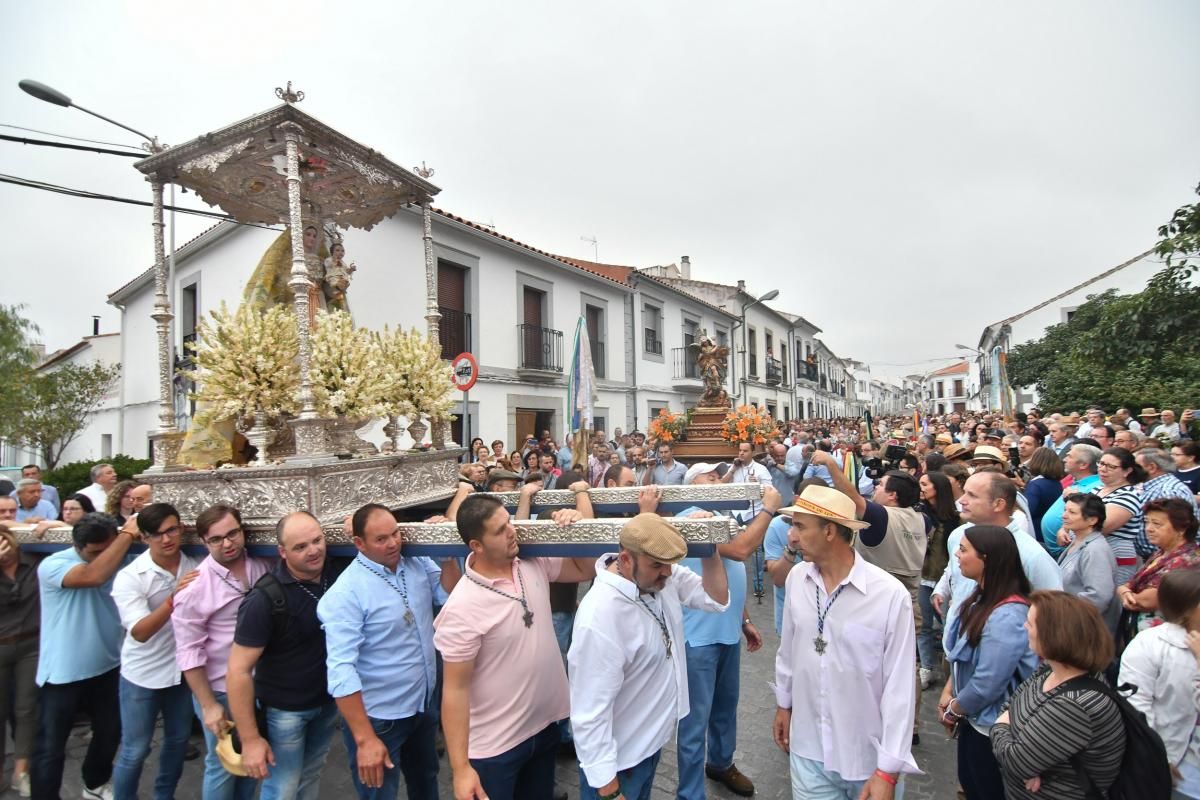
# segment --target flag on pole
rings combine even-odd
[[[585,318],[581,315],[577,322],[568,382],[567,413],[565,436],[569,439],[574,435],[575,464],[586,464],[588,456],[585,439],[587,434],[582,432],[590,432],[594,425],[594,412],[596,399],[595,375]]]

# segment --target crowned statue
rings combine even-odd
[[[345,262],[345,250],[340,234],[328,234],[318,222],[305,219],[303,237],[305,265],[309,281],[309,304],[310,323],[319,309],[336,309],[349,311],[346,295],[356,265]],[[291,229],[281,233],[264,254],[244,290],[244,300],[255,307],[264,309],[273,305],[291,305],[293,300],[290,285],[292,253]]]

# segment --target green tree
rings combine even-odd
[[[1036,385],[1046,410],[1080,410],[1093,403],[1106,408],[1152,406],[1196,409],[1200,404],[1200,341],[1195,334],[1200,328],[1200,290],[1195,281],[1200,244],[1200,203],[1178,208],[1170,222],[1159,229],[1161,239],[1155,249],[1167,265],[1152,277],[1143,291],[1130,295],[1119,295],[1113,290],[1088,298],[1067,323],[1051,326],[1040,339],[1014,347],[1008,357],[1008,373],[1014,385]]]
[[[14,419],[6,424],[8,439],[33,449],[40,453],[48,469],[53,469],[64,451],[79,435],[87,425],[90,417],[99,407],[118,379],[120,367],[93,362],[86,365],[66,364],[58,368],[35,373],[21,389],[22,401]]]
[[[0,383],[0,438],[10,438],[9,432],[4,425],[4,420],[11,420],[21,406],[24,387],[32,375],[37,361],[37,353],[30,338],[38,333],[37,326],[22,315],[23,305],[6,306],[0,303],[0,375],[4,376]]]

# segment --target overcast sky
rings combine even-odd
[[[743,276],[754,293],[779,288],[778,307],[812,319],[837,354],[869,361],[884,375],[924,370],[920,360],[952,355],[954,342],[974,343],[984,327],[1153,246],[1157,229],[1200,181],[1200,2],[911,2],[521,2],[164,3],[128,2],[7,3],[0,66],[0,123],[114,142],[137,143],[134,136],[80,113],[36,101],[16,88],[21,77],[47,82],[86,106],[175,144],[274,106],[274,89],[290,79],[308,95],[301,108],[403,164],[435,166],[439,205],[545,250],[590,259],[595,234],[601,261],[638,266],[676,262],[687,253],[696,278],[732,283]],[[104,298],[152,262],[149,209],[71,198],[0,183],[0,209],[8,229],[2,303],[24,302],[52,350],[90,333],[90,315],[101,314],[105,331],[117,330],[118,314]],[[0,142],[0,173],[146,199],[150,190],[127,159]],[[180,243],[208,223],[182,218]]]

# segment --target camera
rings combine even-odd
[[[882,457],[878,457],[864,460],[865,473],[871,480],[879,480],[889,471],[898,468],[899,462],[908,452],[904,445],[890,444],[885,447]]]

